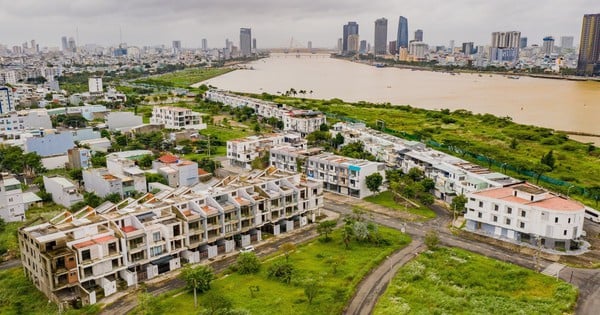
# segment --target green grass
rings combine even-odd
[[[379,264],[383,259],[394,251],[407,245],[410,241],[410,237],[395,230],[380,227],[379,230],[385,238],[391,242],[388,246],[377,247],[371,244],[363,244],[352,242],[350,250],[346,250],[341,240],[341,234],[339,230],[334,232],[332,241],[326,243],[316,240],[300,246],[289,258],[298,271],[290,286],[267,277],[266,270],[274,261],[286,259],[280,256],[272,257],[264,262],[259,273],[255,275],[240,275],[236,273],[224,276],[212,283],[210,290],[233,301],[234,308],[246,309],[252,314],[340,314],[362,278],[375,266]],[[199,312],[193,308],[193,299],[192,294],[178,290],[160,298],[165,307],[182,314],[190,314]],[[318,281],[320,288],[320,292],[309,306],[302,283],[309,279],[314,279]],[[332,259],[342,258],[344,262],[338,268],[334,275],[331,263]],[[254,299],[250,295],[249,286],[258,286],[260,291],[256,293]],[[199,295],[199,305],[203,304],[206,295]]]
[[[211,157],[220,156],[226,156],[226,141],[234,139],[243,138],[255,134],[252,130],[244,128],[232,127],[224,127],[212,125],[208,125],[206,129],[199,131],[203,135],[213,135],[217,136],[219,140],[223,142],[223,145],[217,146],[216,151]],[[205,154],[190,153],[183,156],[187,159],[198,159],[209,156]]]
[[[0,314],[55,314],[58,310],[55,304],[47,302],[48,300],[25,276],[22,268],[14,268],[6,270],[0,271]]]
[[[395,201],[393,197],[393,193],[390,191],[383,191],[381,193],[364,198],[364,200],[370,202],[392,209],[400,211],[404,211],[421,216],[425,218],[435,218],[436,216],[435,212],[428,208],[424,206],[420,206],[419,208],[416,208],[411,205],[405,206],[404,204],[400,204]]]
[[[531,170],[535,164],[539,164],[542,156],[553,149],[556,160],[555,169],[543,175],[586,188],[600,184],[600,149],[569,139],[567,135],[547,128],[518,124],[506,119],[487,114],[479,115],[463,110],[448,112],[421,109],[408,106],[393,106],[389,104],[375,104],[363,102],[347,103],[339,99],[321,100],[275,96],[266,96],[272,101],[302,108],[308,108],[363,121],[374,127],[377,120],[383,119],[387,128],[419,136],[425,140],[433,140],[439,143],[464,142],[463,148],[469,151],[490,157],[501,163],[524,167]],[[581,200],[594,207],[596,203],[588,197],[584,198],[576,187],[570,191],[570,196]],[[496,165],[491,169],[522,179],[529,179],[535,183],[535,179],[509,170],[505,171]],[[541,181],[539,184],[566,195],[569,185],[557,186]],[[477,161],[467,155],[463,156],[456,153],[450,153],[487,167],[486,161]],[[518,144],[513,150],[510,145],[514,138]]]
[[[573,313],[578,293],[576,288],[569,284],[524,268],[458,249],[440,248],[433,252],[429,251],[402,267],[376,306],[374,314],[558,314]]]
[[[190,68],[183,70],[147,78],[136,80],[135,83],[141,83],[155,85],[170,86],[174,87],[187,88],[191,85],[232,71],[234,69],[226,68]]]

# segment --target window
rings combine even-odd
[[[81,251],[82,259],[83,261],[88,260],[92,259],[91,258],[91,253],[89,249],[88,249]]]
[[[511,223],[511,219],[510,218],[506,218],[505,223],[506,225],[510,225]]]
[[[162,254],[162,246],[155,246],[150,249],[150,253],[152,257]]]
[[[153,234],[153,238],[154,242],[159,242],[161,239],[160,232],[156,232],[154,233]]]
[[[571,223],[571,218],[568,218],[568,223]]]
[[[523,229],[525,228],[525,223],[524,222],[520,222],[520,228]]]
[[[479,201],[478,205],[480,208],[483,207],[483,202],[481,201]]]
[[[521,217],[526,217],[526,211],[522,210],[521,211]]]
[[[496,204],[494,204],[494,210],[497,211],[499,210],[499,206]]]
[[[482,218],[482,212],[478,212],[478,218]]]
[[[564,230],[563,233],[564,236],[568,235],[567,234],[567,230]]]
[[[132,254],[132,261],[134,262],[144,259],[144,252],[143,251],[136,253]]]
[[[557,217],[555,217],[555,223],[558,223],[559,218]]]
[[[511,207],[507,207],[507,213],[510,214],[512,213],[512,208]]]
[[[495,222],[498,222],[498,217],[494,215],[492,219],[494,223]]]

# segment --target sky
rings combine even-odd
[[[579,42],[583,14],[600,13],[600,0],[445,0],[210,0],[0,0],[0,44],[11,46],[35,39],[40,46],[59,47],[61,36],[79,38],[79,44],[117,45],[119,41],[121,31],[123,42],[136,46],[165,44],[170,47],[172,40],[181,40],[184,48],[200,47],[202,38],[206,38],[210,48],[223,48],[227,37],[239,46],[239,27],[250,27],[259,48],[286,47],[304,47],[308,41],[313,41],[313,47],[333,48],[342,34],[342,26],[349,21],[357,21],[360,37],[372,43],[375,19],[382,17],[388,18],[388,40],[395,40],[399,15],[408,17],[409,37],[413,38],[414,29],[423,29],[425,42],[431,45],[447,45],[452,38],[458,46],[461,42],[472,41],[477,45],[489,45],[492,31],[519,31],[528,38],[530,44],[541,43],[544,36],[553,35],[559,43],[560,36],[574,36],[576,46]]]

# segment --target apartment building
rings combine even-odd
[[[266,134],[268,135],[253,136],[227,141],[227,157],[230,165],[241,167],[247,169],[251,169],[251,162],[264,153],[268,154],[268,151],[273,147],[288,145],[298,148],[305,149],[307,146],[307,141],[301,138],[301,136],[297,134]]]
[[[21,228],[18,234],[22,263],[26,276],[50,299],[58,303],[68,303],[79,299],[85,304],[94,304],[103,296],[108,296],[116,292],[119,279],[131,286],[178,268],[184,263],[197,263],[251,244],[260,241],[263,233],[282,234],[313,222],[323,203],[323,194],[321,182],[271,168],[264,171],[247,174],[237,177],[229,177],[212,186],[181,187],[177,189],[165,189],[155,195],[148,194],[136,200],[129,198],[118,204],[107,202],[96,208],[86,207],[75,213],[66,211],[46,223]]]
[[[270,150],[270,162],[271,166],[288,171],[305,173],[307,177],[317,179],[323,181],[323,189],[336,193],[362,199],[373,194],[366,186],[366,177],[375,173],[380,173],[385,180],[385,163],[349,158],[329,153],[322,153],[322,149],[316,148],[304,150],[288,146],[276,147]]]
[[[0,135],[13,134],[21,133],[27,130],[36,129],[47,129],[52,128],[52,124],[50,118],[45,110],[41,109],[42,110],[33,110],[14,112],[0,114]]]
[[[189,109],[169,106],[154,106],[150,120],[150,124],[163,124],[166,129],[192,129],[199,130],[206,129],[206,124],[202,123],[202,115]]]
[[[167,154],[160,157],[156,160],[152,162],[152,169],[165,178],[169,186],[173,187],[190,186],[197,184],[199,181],[198,164],[192,161],[181,159],[178,156]]]
[[[52,199],[54,203],[62,205],[65,207],[69,208],[76,203],[83,201],[83,197],[78,191],[77,187],[70,181],[63,177],[59,176],[55,176],[51,177],[43,176],[43,181],[45,190],[52,195]]]
[[[284,131],[291,131],[298,132],[303,137],[312,132],[319,130],[320,126],[326,123],[326,117],[321,112],[309,110],[301,110],[288,106],[237,95],[225,91],[215,90],[210,90],[204,93],[205,99],[216,102],[219,102],[232,107],[249,107],[253,109],[258,116],[266,118],[276,118],[282,121],[284,125]]]
[[[33,193],[29,192],[23,192],[21,186],[21,182],[15,178],[12,174],[4,173],[0,173],[0,217],[6,222],[16,222],[25,220],[25,211],[29,208],[31,204],[41,201],[39,197]]]
[[[465,215],[467,229],[489,235],[494,237],[507,239],[516,242],[523,242],[536,246],[540,245],[548,249],[568,250],[577,245],[577,240],[582,236],[585,208],[581,203],[553,193],[529,183],[520,183],[504,187],[487,189],[467,194],[468,200],[466,207],[467,211]]]

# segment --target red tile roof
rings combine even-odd
[[[176,163],[179,159],[177,156],[169,154],[167,154],[162,156],[158,159],[158,160],[163,163],[169,164]]]
[[[129,225],[130,226],[125,226],[121,228],[122,231],[126,233],[132,232],[137,230],[138,229],[134,227]]]
[[[75,244],[74,243],[73,247],[78,249],[88,247],[92,245],[96,244],[96,243],[90,240],[79,243]]]
[[[117,238],[113,237],[115,236],[109,235],[107,236],[102,237],[94,239],[93,240],[94,242],[98,244],[106,243]]]
[[[198,175],[206,175],[211,174],[205,170],[201,168],[198,168]]]

